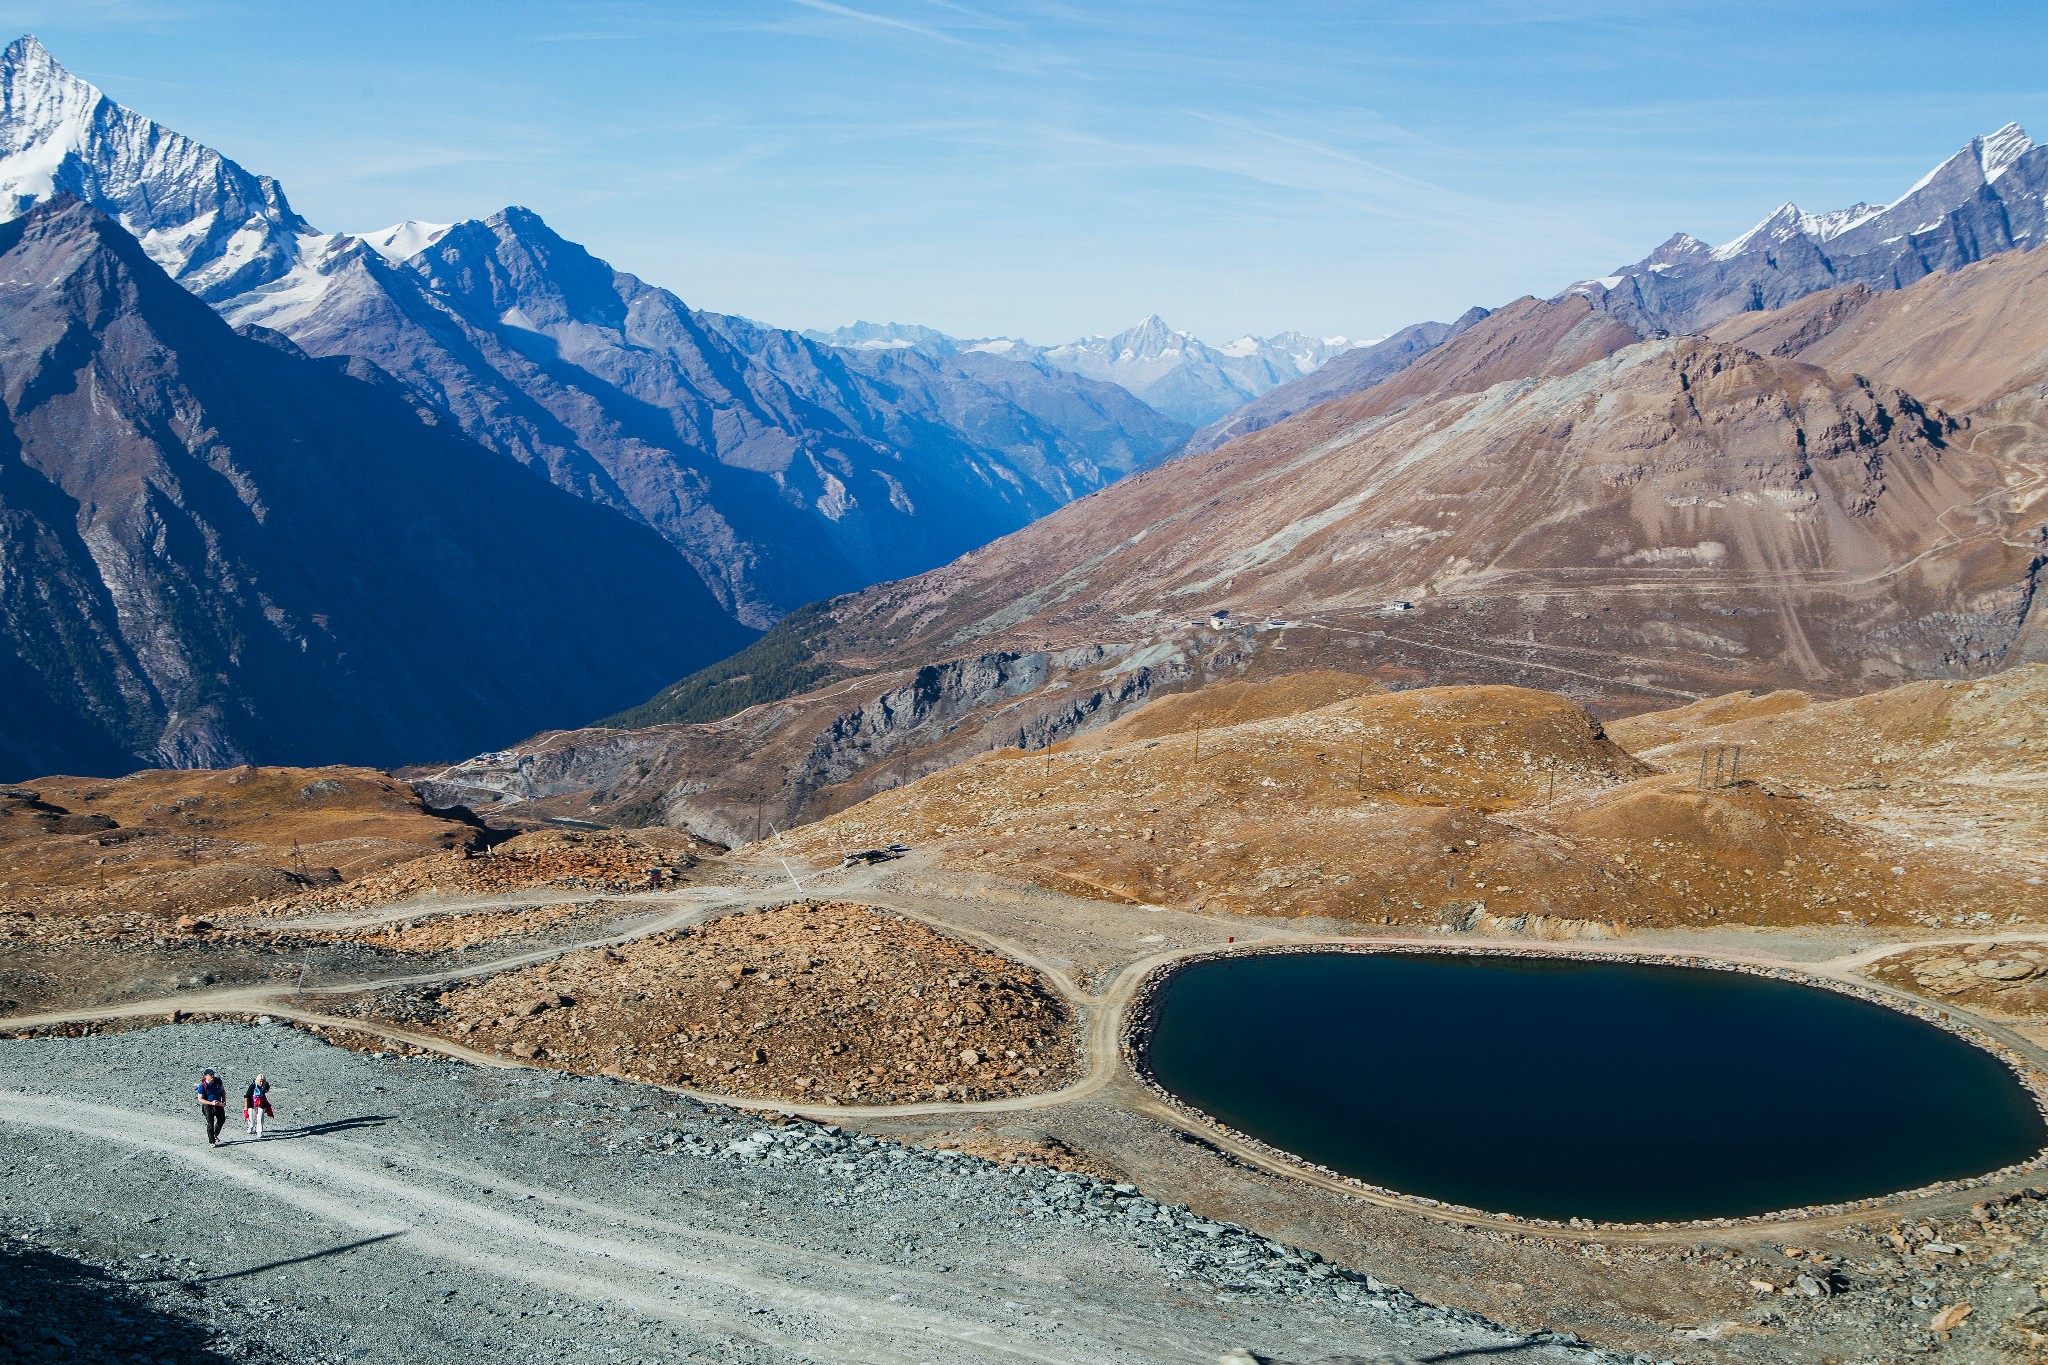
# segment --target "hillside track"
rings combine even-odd
[[[1052,1111],[1089,1102],[1104,1102],[1214,1144],[1242,1163],[1344,1197],[1467,1227],[1634,1244],[1682,1244],[1697,1239],[1698,1229],[1539,1229],[1512,1217],[1444,1209],[1326,1175],[1263,1149],[1161,1101],[1130,1073],[1122,1048],[1131,1008],[1147,978],[1177,962],[1219,951],[1217,945],[1164,948],[1115,966],[1092,991],[1080,985],[1063,964],[1016,938],[962,923],[895,889],[896,868],[884,865],[803,873],[806,896],[872,905],[1003,954],[1037,972],[1071,1008],[1081,1039],[1079,1076],[1053,1091],[981,1101],[930,1100],[884,1105],[829,1105],[735,1096],[689,1087],[648,1084],[651,1089],[735,1110],[798,1116],[828,1123],[968,1119]],[[281,986],[249,986],[0,1019],[0,1025],[17,1031],[143,1018],[181,1010],[189,1014],[258,1014],[372,1037],[473,1065],[502,1070],[546,1066],[472,1048],[436,1034],[321,1008],[321,1003],[388,989],[477,979],[558,959],[574,951],[619,946],[722,915],[796,900],[793,885],[753,888],[703,887],[605,898],[647,906],[651,913],[570,941],[431,971],[400,972],[296,992]],[[2048,933],[2019,931],[1971,936],[1935,935],[1886,941],[1819,959],[1801,960],[1752,947],[1715,945],[1711,939],[1649,947],[1629,940],[1542,942],[1506,937],[1345,934],[1283,928],[1243,937],[1222,951],[1315,947],[1392,951],[1451,947],[1586,959],[1660,957],[1679,964],[1707,957],[1878,991],[1906,1004],[1915,998],[1867,974],[1866,969],[1900,952],[1972,942],[2048,943]],[[529,892],[410,907],[410,917],[560,903]],[[2046,1070],[2048,1051],[1999,1021],[1950,1005],[1951,1012]],[[1872,1217],[1868,1212],[1813,1216],[1797,1220],[1800,1227],[1831,1228]],[[366,926],[389,922],[389,912],[378,909],[354,921]],[[782,870],[771,861],[759,871]]]

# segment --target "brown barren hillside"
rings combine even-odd
[[[1924,681],[1857,698],[1827,701],[1794,691],[1735,694],[1609,724],[1615,738],[1648,760],[1684,772],[1697,767],[1702,746],[1739,751],[1741,772],[1794,785],[1838,816],[1887,832],[2005,860],[2029,877],[2048,867],[2048,668],[2036,664],[1970,682]],[[2048,898],[2036,887],[2029,895],[2039,909]]]
[[[1772,355],[1795,358],[1836,371],[1877,377],[1954,411],[1987,412],[2012,395],[2036,406],[2048,384],[2048,252],[2013,251],[1918,281],[1905,289],[1877,292],[1860,285],[1819,293],[1774,312],[1740,314],[1714,327],[1709,334],[1717,340]]]
[[[45,778],[0,789],[0,905],[9,912],[60,916],[117,913],[175,917],[299,893],[319,885],[348,881],[434,853],[477,846],[482,832],[472,824],[430,811],[411,787],[374,771],[355,768],[242,768],[219,770],[148,770],[117,779]]]
[[[614,949],[590,949],[429,996],[406,996],[381,1006],[386,1013],[478,1048],[581,1072],[602,1072],[736,1095],[842,1103],[932,1098],[985,1099],[1052,1089],[1069,1078],[1077,1058],[1069,1013],[1058,995],[1029,969],[994,952],[909,919],[851,903],[801,903],[720,919]]]
[[[1844,823],[1787,785],[1741,781],[1702,788],[1689,772],[1660,773],[1620,748],[1586,712],[1554,694],[1504,687],[1438,688],[1364,695],[1288,711],[1284,691],[1313,691],[1299,681],[1216,691],[1218,708],[1198,708],[1186,697],[1155,702],[1097,733],[1040,754],[1003,751],[876,797],[784,839],[776,847],[817,858],[894,841],[938,848],[946,862],[1103,899],[1265,915],[1316,915],[1367,923],[1446,925],[1554,936],[1603,935],[1649,926],[1948,923],[2009,914],[2022,884],[1972,860]],[[1193,728],[1197,713],[1235,704],[1249,719]]]
[[[676,824],[728,843],[811,819],[998,745],[1038,749],[1156,696],[1232,679],[1332,668],[1390,684],[1493,683],[1553,690],[1603,714],[1625,714],[1757,686],[1850,696],[1923,676],[1965,676],[2048,658],[2048,595],[2039,591],[2048,467],[2013,420],[1963,420],[1893,383],[1693,336],[1622,346],[1582,301],[1503,308],[1385,383],[1218,448],[1139,473],[936,571],[833,601],[724,665],[751,697],[794,694],[706,724],[663,724],[660,703],[635,716],[642,729],[593,729],[543,737],[507,760],[476,760],[435,775],[437,799]],[[665,695],[678,708],[712,697],[685,684]]]

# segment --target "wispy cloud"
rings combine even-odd
[[[790,0],[796,5],[819,12],[863,23],[911,33],[932,40],[960,46],[974,46],[969,41],[931,26],[891,16],[876,13],[836,3],[832,0]]]

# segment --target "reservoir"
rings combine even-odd
[[[1333,1170],[1391,1190],[1518,1216],[1638,1222],[1732,1217],[1875,1196],[1983,1173],[2033,1157],[2048,1136],[2032,1097],[2002,1061],[1948,1032],[1896,1011],[1832,991],[1729,971],[1555,958],[1323,952],[1252,954],[1193,962],[1159,985],[1146,1065],[1163,1088],[1227,1126]]]

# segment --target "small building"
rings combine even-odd
[[[1210,614],[1208,620],[1209,627],[1213,630],[1223,630],[1229,623],[1231,613],[1229,609],[1215,609]]]

